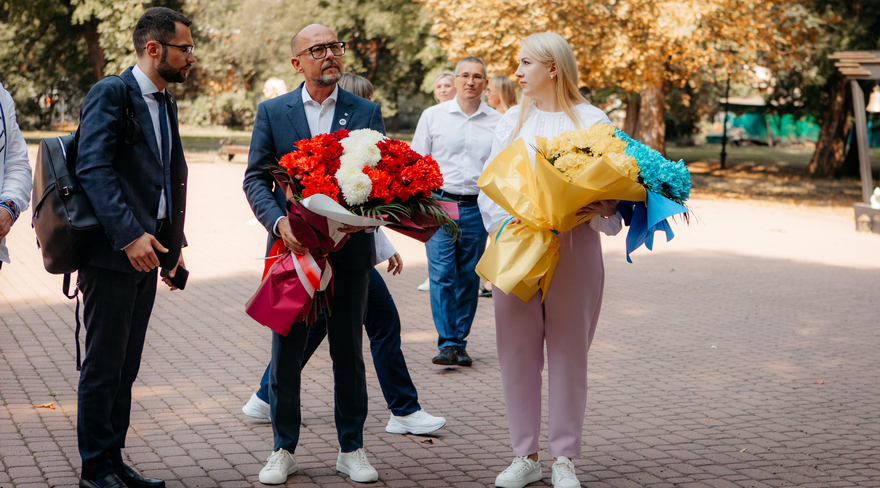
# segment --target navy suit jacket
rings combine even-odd
[[[164,170],[149,111],[130,66],[120,77],[107,77],[98,82],[89,92],[82,107],[76,173],[85,192],[88,196],[105,231],[105,235],[97,240],[89,258],[89,264],[116,271],[133,272],[133,268],[123,249],[146,232],[153,235],[168,249],[168,253],[156,252],[162,267],[170,269],[177,264],[181,248],[185,242],[183,231],[185,212],[187,169],[178,129],[177,107],[173,97],[167,108],[171,136],[170,187],[164,189],[171,198],[172,209],[167,216],[168,223],[157,233],[157,217],[161,192],[165,185]]]
[[[283,191],[277,186],[268,170],[269,165],[277,162],[285,154],[297,150],[294,143],[312,137],[304,109],[302,98],[303,83],[296,90],[259,104],[248,155],[248,161],[243,187],[248,201],[256,217],[269,232],[267,250],[279,236],[273,234],[273,227],[278,218],[286,216],[286,201]],[[354,130],[368,128],[385,133],[384,123],[379,105],[339,88],[331,132],[343,129]],[[375,249],[372,234],[361,231],[350,235],[349,239],[339,251],[330,255],[334,264],[346,269],[370,269],[375,263]]]

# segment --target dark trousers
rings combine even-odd
[[[327,317],[326,326],[334,377],[334,410],[337,435],[342,452],[350,452],[363,447],[363,427],[367,413],[367,393],[362,348],[362,325],[366,306],[369,270],[346,270],[334,265],[334,300],[331,314]],[[309,327],[305,324],[296,323],[286,337],[274,332],[272,336],[272,352],[268,378],[268,396],[271,412],[276,451],[282,448],[293,454],[298,443],[301,421],[300,393],[301,383],[301,374]]]
[[[79,269],[78,286],[83,295],[85,338],[85,356],[82,365],[78,389],[77,429],[79,450],[82,460],[82,478],[91,480],[98,479],[118,470],[122,465],[121,451],[130,422],[131,390],[138,372],[147,328],[155,298],[158,272],[120,272],[89,266]]]
[[[410,376],[401,348],[401,324],[399,315],[392,297],[380,273],[374,267],[370,272],[370,278],[364,327],[370,342],[371,352],[375,369],[387,406],[395,416],[405,416],[420,410],[417,391]],[[327,335],[326,316],[322,314],[309,331],[301,365],[302,369]],[[268,402],[268,383],[270,364],[265,370],[257,395],[262,400]]]

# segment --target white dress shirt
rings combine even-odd
[[[304,109],[312,137],[321,134],[326,134],[330,133],[337,100],[339,88],[337,84],[329,97],[319,104],[317,101],[313,100],[305,86],[301,89]]]
[[[304,84],[301,91],[303,104],[310,132],[312,137],[321,134],[326,134],[330,133],[338,95],[339,88],[337,84],[329,97],[320,104],[311,97]],[[273,233],[277,236],[281,237],[277,230],[278,222],[287,216],[282,216],[277,219],[273,227]]]
[[[442,189],[447,192],[459,195],[475,195],[479,193],[477,182],[492,149],[493,134],[497,125],[502,118],[501,114],[482,102],[476,112],[472,116],[465,115],[456,98],[428,108],[421,115],[413,138],[412,149],[423,155],[430,155],[438,164],[444,180]]]
[[[528,150],[533,168],[535,163],[535,136],[551,138],[567,131],[575,130],[578,126],[563,112],[547,112],[539,110],[533,104],[529,114],[518,134],[512,135],[521,107],[517,106],[512,107],[504,114],[495,131],[491,153],[485,164],[487,165],[514,140],[522,137]],[[481,192],[478,199],[484,225],[490,235],[496,231],[504,220],[511,216],[507,212],[487,196]],[[588,104],[580,104],[575,107],[580,120],[580,128],[585,128],[598,123],[611,124],[610,120],[602,110]],[[609,235],[616,235],[622,227],[620,213],[606,219],[601,217],[591,219],[590,223],[593,228]]]
[[[27,152],[27,145],[17,123],[13,99],[0,83],[0,106],[2,106],[2,120],[0,120],[0,201],[12,200],[18,208],[19,213],[27,209],[30,201],[33,179]],[[0,261],[10,263],[5,237],[0,242]],[[7,212],[3,208],[0,212]]]
[[[158,103],[153,94],[160,91],[155,85],[139,67],[135,65],[132,72],[139,86],[143,98],[148,106],[159,151],[160,161],[163,153],[163,140],[168,146],[168,153],[170,156],[170,134],[162,134],[160,129],[159,110]],[[161,220],[167,216],[167,205],[164,185],[160,196],[159,207],[157,213],[157,219]],[[170,121],[167,117],[167,105],[166,112],[161,115],[166,118],[166,125],[170,132]],[[163,97],[166,90],[161,90]]]

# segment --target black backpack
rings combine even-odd
[[[69,275],[78,269],[87,257],[92,245],[103,229],[88,198],[75,175],[75,167],[79,135],[79,130],[74,134],[58,137],[41,139],[34,172],[33,209],[32,225],[37,235],[37,244],[41,251],[45,268],[49,273]]]

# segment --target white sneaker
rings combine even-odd
[[[417,287],[418,292],[419,291],[429,291],[430,289],[430,278],[428,278],[421,284]]]
[[[293,473],[297,470],[297,464],[293,455],[284,449],[280,449],[277,451],[273,452],[267,460],[267,465],[259,472],[259,481],[264,484],[281,484],[285,483],[289,475]]]
[[[378,480],[378,473],[371,465],[367,459],[365,450],[361,448],[349,453],[340,452],[338,456],[336,468],[339,472],[346,474],[355,482],[374,482]]]
[[[551,468],[551,481],[554,488],[575,488],[582,487],[575,473],[575,468],[573,462],[569,459],[563,456],[559,456],[553,464]]]
[[[501,488],[522,488],[531,483],[540,481],[542,478],[542,473],[540,461],[533,461],[527,457],[516,457],[513,461],[511,465],[496,477],[495,486]]]
[[[270,420],[271,409],[269,403],[265,402],[259,398],[255,392],[254,392],[247,403],[242,408],[243,413],[251,417],[259,419]]]
[[[394,434],[407,434],[424,435],[435,431],[444,426],[446,422],[445,418],[432,416],[423,410],[419,410],[409,415],[403,416],[396,416],[392,414],[390,419],[386,427],[386,432]]]

